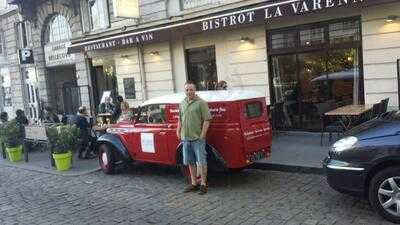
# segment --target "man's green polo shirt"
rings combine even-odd
[[[180,115],[179,118],[181,126],[181,130],[180,132],[182,140],[196,140],[200,138],[203,124],[204,121],[209,121],[212,117],[209,110],[208,105],[204,100],[197,96],[190,102],[187,97],[181,102],[179,112]]]

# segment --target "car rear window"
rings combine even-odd
[[[262,114],[262,106],[260,102],[254,102],[250,103],[247,103],[245,107],[246,108],[246,112],[245,113],[247,118],[250,119],[260,117]]]

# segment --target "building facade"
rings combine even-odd
[[[40,1],[42,5],[27,19],[36,24],[32,30],[35,61],[40,97],[50,104],[60,104],[59,112],[65,112],[70,104],[90,106],[95,111],[105,92],[120,94],[133,106],[137,106],[146,99],[183,90],[184,83],[188,80],[194,81],[200,90],[214,89],[217,81],[226,80],[230,89],[251,89],[265,93],[267,104],[282,111],[282,129],[315,130],[318,126],[319,110],[323,103],[336,104],[372,104],[389,97],[389,106],[396,109],[399,105],[398,70],[397,61],[400,57],[400,5],[399,1],[379,0],[293,0],[289,1],[235,0],[195,1],[191,0],[169,1],[159,1],[145,0],[139,1],[139,18],[124,18],[119,4],[128,9],[134,1],[91,0],[87,1],[60,0],[56,1]],[[57,32],[62,34],[71,33],[54,43],[65,43],[61,46],[53,45],[47,29],[56,16],[62,15],[71,32]],[[63,53],[69,60],[62,59],[57,63],[51,63],[47,58],[57,49],[65,50],[64,45],[68,48],[70,54]],[[29,1],[10,1],[23,8]],[[74,100],[61,96],[76,96]],[[71,91],[64,83],[70,83]],[[63,56],[52,56],[57,59]]]

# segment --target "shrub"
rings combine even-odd
[[[0,141],[4,143],[6,147],[11,148],[16,147],[22,144],[24,135],[23,137],[24,130],[23,126],[19,125],[16,121],[17,120],[12,120],[10,121],[0,125]]]
[[[79,129],[76,126],[72,125],[62,125],[64,126],[51,127],[47,129],[47,137],[48,135],[50,145],[53,153],[58,154],[66,153],[74,149],[76,145],[79,133]]]

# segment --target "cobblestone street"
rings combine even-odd
[[[232,175],[217,174],[213,175],[210,181],[210,187],[208,195],[200,196],[195,193],[187,194],[182,193],[184,182],[178,171],[172,168],[144,165],[139,165],[131,168],[126,172],[114,175],[106,175],[100,172],[74,177],[52,175],[28,171],[10,167],[0,167],[0,224],[38,224],[42,225],[51,224],[180,224],[291,224],[323,225],[334,224],[338,225],[351,224],[367,225],[390,224],[382,219],[372,211],[366,201],[340,194],[330,189],[323,176],[255,170],[248,170]]]

